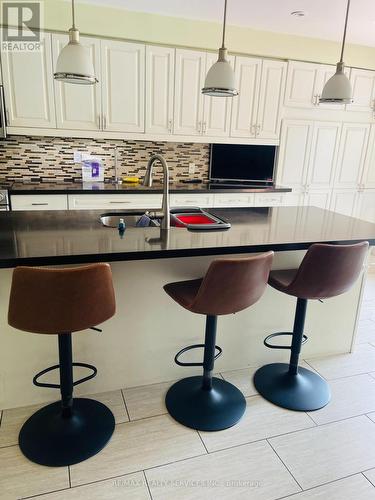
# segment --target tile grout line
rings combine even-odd
[[[303,489],[299,482],[296,479],[292,473],[286,465],[270,442],[269,439],[266,439],[266,441],[270,447],[276,455],[285,468],[289,473],[294,480],[296,484],[297,484],[301,491],[303,491]]]
[[[123,389],[120,389],[121,395],[122,395],[122,399],[124,404],[126,413],[128,417],[128,420],[131,421],[129,412],[127,406],[125,398],[123,391]],[[125,423],[124,421],[123,423]]]
[[[145,471],[146,470],[142,470],[143,475],[145,480],[149,495],[151,500],[153,500],[152,494],[150,488]]]
[[[204,442],[199,430],[197,430],[197,432],[202,443],[208,455],[210,453],[207,448]]]
[[[309,417],[314,424],[314,426],[318,426],[319,424],[318,425],[310,414],[309,412],[305,411],[304,413]]]
[[[72,488],[71,479],[71,474],[70,467],[68,464],[68,476],[69,484],[69,488]]]
[[[371,485],[371,486],[375,487],[375,484],[373,483],[372,482],[365,474],[364,472],[361,472],[361,474]]]

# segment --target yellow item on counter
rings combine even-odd
[[[122,179],[124,183],[133,183],[135,184],[140,182],[140,179],[137,177],[124,176]]]

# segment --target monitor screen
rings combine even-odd
[[[216,180],[239,181],[269,183],[273,181],[276,150],[276,146],[248,145],[218,144],[211,144],[210,171],[210,180]]]

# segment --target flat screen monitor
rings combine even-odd
[[[255,183],[272,184],[274,179],[274,170],[276,155],[276,146],[250,145],[216,144],[212,144],[210,158],[210,180],[215,181],[237,181]]]

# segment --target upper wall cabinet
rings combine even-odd
[[[99,83],[95,85],[75,85],[54,81],[55,89],[57,128],[79,130],[99,130],[101,125],[101,97],[100,50],[100,40],[86,37],[81,37],[80,42],[89,51]],[[67,35],[59,34],[52,34],[53,66],[55,69],[58,57],[63,47],[67,44],[69,39]]]
[[[280,134],[281,113],[285,88],[287,66],[286,62],[273,60],[264,60],[262,64],[262,72],[259,97],[258,101],[259,103],[256,124],[256,134],[257,138],[266,139],[278,139]]]
[[[285,97],[285,106],[311,108],[316,105],[316,95],[318,94],[319,72],[320,65],[296,61],[289,61]]]
[[[209,136],[218,137],[229,136],[230,128],[230,122],[232,102],[238,99],[238,97],[214,97],[203,95],[203,109],[202,134]],[[205,75],[211,67],[217,60],[217,53],[206,53],[206,64]],[[228,60],[234,67],[234,57],[229,56]]]
[[[351,69],[351,76],[350,80],[352,85],[353,93],[353,104],[347,106],[347,110],[366,112],[375,111],[374,98],[375,100],[375,71],[371,71],[356,69]]]
[[[236,83],[240,95],[233,99],[231,137],[248,138],[275,139],[279,138],[282,101],[285,89],[286,67],[286,62],[244,57],[236,57],[235,71]]]
[[[175,85],[174,125],[174,133],[180,135],[201,135],[203,128],[203,97],[201,90],[204,84],[206,63],[206,52],[177,49],[176,54]]]
[[[154,46],[146,46],[146,133],[159,134],[173,134],[173,112],[174,90],[175,49],[166,47]]]
[[[288,72],[285,96],[285,106],[304,108],[313,108],[319,105],[319,108],[340,109],[344,109],[344,105],[328,104],[319,104],[319,99],[322,93],[323,88],[325,84],[335,73],[336,67],[332,65],[327,65],[301,62],[299,61],[289,61],[288,66]],[[344,71],[349,78],[350,72],[348,68]]]
[[[366,124],[344,123],[343,125],[339,151],[337,173],[336,171],[335,187],[340,188],[356,188],[360,187],[361,179],[365,161],[366,151],[370,129],[370,125]]]
[[[144,132],[145,116],[145,45],[125,42],[101,40],[102,87],[103,125],[103,130],[117,132]]]
[[[53,73],[51,49],[51,34],[41,34],[41,51],[21,52],[3,51],[1,54],[4,86],[8,119],[8,125],[12,127],[25,127],[56,128],[53,81]]]
[[[235,68],[235,80],[239,95],[233,98],[233,102],[231,132],[231,137],[255,137],[256,133],[257,112],[259,91],[260,86],[262,62],[262,59],[243,57],[236,57]]]

